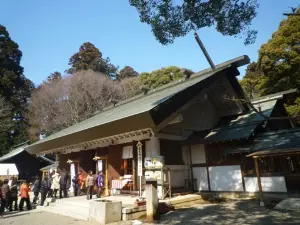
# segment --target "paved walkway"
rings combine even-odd
[[[209,204],[211,205],[203,204],[195,205],[191,207],[171,212],[161,218],[160,224],[170,224],[174,225],[181,224],[187,225],[206,224],[224,225],[241,224],[261,224],[265,225],[278,224],[300,224],[300,213],[296,212],[285,212],[274,210],[265,209],[258,206],[258,202],[253,200],[249,201],[241,201],[219,204]]]
[[[185,225],[212,224],[218,225],[255,224],[267,225],[280,224],[300,224],[300,212],[285,212],[281,211],[264,209],[259,207],[257,201],[240,201],[238,202],[233,202],[221,204],[212,204],[208,205],[198,204],[188,208],[185,208],[171,212],[163,216],[158,224],[162,225],[169,224],[174,225],[181,224]],[[0,224],[17,225],[72,225],[70,224],[79,225],[91,225],[90,223],[72,218],[44,212],[40,212],[33,210],[34,211],[6,215],[4,221],[0,220]],[[110,225],[129,225],[133,223],[129,222],[121,222],[112,224]],[[144,225],[153,225],[148,223],[144,223]]]

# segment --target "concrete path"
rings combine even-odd
[[[239,201],[220,204],[201,204],[195,205],[191,207],[171,212],[161,218],[160,224],[170,224],[174,225],[181,224],[187,225],[206,224],[222,225],[243,224],[261,224],[265,225],[280,224],[300,224],[300,214],[298,213],[277,211],[278,210],[270,210],[260,207],[257,201],[252,200],[250,201]]]
[[[300,213],[300,198],[287,198],[289,199],[285,199],[279,202],[275,207],[275,209],[284,210],[299,211]]]
[[[284,225],[287,224],[300,224],[300,214],[295,212],[290,212],[274,210],[270,210],[259,207],[257,201],[239,201],[237,202],[232,202],[221,204],[197,204],[188,208],[180,209],[162,216],[158,224],[163,225],[177,225],[181,224],[186,225],[198,225],[202,224],[206,225],[210,224],[219,225],[233,225],[240,224],[244,225],[249,224],[267,225],[280,224]],[[45,212],[39,212],[36,210],[33,211],[6,215],[4,220],[0,220],[0,224],[9,225],[72,225],[70,224],[79,225],[91,225],[90,223],[72,218]],[[112,225],[129,225],[133,223],[129,221],[130,222],[123,222],[111,224]],[[144,225],[154,225],[149,223],[144,223]]]

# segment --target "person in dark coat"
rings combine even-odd
[[[104,186],[104,178],[102,172],[103,171],[99,171],[97,177],[96,177],[97,193],[97,198],[100,198],[101,197],[102,189]]]
[[[69,196],[68,192],[69,194],[69,190],[71,186],[71,177],[68,171],[66,173],[66,182],[67,186],[66,184],[67,188],[66,192],[67,194],[67,198]]]
[[[8,208],[9,207],[10,195],[11,195],[10,188],[8,184],[8,180],[6,179],[5,179],[1,188],[2,190],[2,199],[3,197],[2,203],[5,208]]]
[[[49,185],[48,177],[45,177],[41,182],[40,189],[41,197],[41,201],[40,205],[43,206],[45,201],[50,188]]]
[[[33,194],[34,192],[34,196],[32,204],[37,204],[38,197],[40,192],[40,189],[41,181],[39,177],[36,177],[36,179],[34,183],[32,189]]]
[[[51,188],[53,180],[52,177],[54,173],[54,171],[52,171],[49,175],[48,179],[48,183],[49,189],[47,195],[47,197],[51,197],[53,194],[53,190]]]
[[[65,197],[64,198],[68,197],[67,189],[68,187],[66,186],[70,186],[70,180],[69,176],[70,177],[66,171],[67,170],[63,170],[61,173],[60,184],[60,193],[59,191],[60,198],[61,198]],[[63,197],[62,195],[63,193]]]
[[[78,174],[75,174],[75,175],[72,180],[72,184],[74,193],[74,196],[78,196],[78,194],[80,187],[78,181]]]
[[[17,211],[18,209],[18,188],[17,183],[15,179],[13,179],[12,182],[12,184],[10,188],[11,195],[10,198],[9,207],[9,211],[13,211],[13,204],[14,206],[14,210]]]
[[[1,179],[0,181],[0,218],[3,218],[5,207],[4,209],[3,199],[2,190],[2,186],[3,184]]]

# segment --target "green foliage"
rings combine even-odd
[[[262,86],[263,80],[264,82],[264,77],[258,66],[256,62],[253,62],[247,66],[246,73],[242,80],[241,79],[240,84],[249,98],[252,100],[253,99],[260,96],[260,91]]]
[[[242,34],[246,37],[245,44],[249,44],[254,42],[256,37],[257,31],[249,29],[251,22],[256,16],[256,11],[258,7],[257,0],[239,1],[235,0],[184,0],[180,1],[168,0],[129,0],[131,5],[135,7],[140,15],[140,21],[151,26],[154,35],[159,42],[165,45],[173,42],[176,37],[184,36],[192,30],[208,27],[215,26],[217,31],[224,35],[235,36]]]
[[[258,63],[251,63],[246,70],[246,74],[240,82],[246,93],[250,97],[254,97],[256,94],[262,96],[300,87],[300,16],[291,16],[281,22],[278,30],[273,34],[271,39],[266,43],[262,45],[259,51]],[[300,98],[295,99],[289,99],[285,107],[290,115],[296,115],[296,113],[300,112]],[[300,12],[300,8],[296,11]],[[296,121],[300,123],[300,120]]]
[[[136,72],[133,68],[129,66],[125,66],[122,70],[120,70],[119,74],[117,76],[117,80],[121,80],[127,78],[135,77],[138,76],[138,72]]]
[[[47,81],[49,82],[61,80],[62,78],[62,77],[61,73],[56,71],[57,72],[52,73],[47,77]]]
[[[109,76],[109,77],[113,77],[115,78],[117,74],[118,67],[117,67],[110,63],[110,59],[107,57],[108,58],[103,58],[101,53],[98,48],[95,47],[92,43],[86,42],[81,45],[79,49],[79,52],[75,53],[70,59],[68,64],[72,66],[71,67],[67,72],[72,74],[83,70],[90,70],[103,73]]]
[[[270,94],[290,89],[299,87],[300,81],[300,16],[291,16],[287,19],[282,21],[279,27],[278,31],[275,32],[270,40],[260,48],[259,53],[259,59],[258,63],[262,72],[264,73],[265,79],[262,85],[261,94]],[[300,9],[297,11],[300,12]]]
[[[179,79],[184,77],[184,75],[182,71],[181,73],[181,69],[175,66],[172,66],[164,68],[157,70],[155,70],[150,73],[145,72],[140,74],[138,78],[139,78],[141,84],[146,86],[150,88],[151,89],[156,88],[163,85],[170,83],[171,81]]]
[[[2,96],[10,107],[9,114],[6,114],[4,119],[0,117],[0,125],[2,129],[0,129],[0,154],[8,150],[12,146],[19,143],[27,140],[26,128],[26,124],[23,116],[25,111],[26,104],[31,92],[34,87],[33,83],[23,75],[23,69],[20,65],[20,61],[23,53],[19,50],[19,46],[13,41],[11,39],[8,32],[4,26],[0,25],[0,96]],[[9,126],[4,126],[4,124],[9,124]]]
[[[294,102],[290,104],[285,104],[285,107],[289,115],[299,115],[300,113],[300,98],[298,98],[300,97],[296,98]],[[300,123],[300,118],[297,118],[296,122],[299,123]]]

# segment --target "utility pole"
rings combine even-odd
[[[196,32],[194,32],[194,36],[198,44],[207,60],[210,65],[212,69],[216,69],[216,67],[207,51],[205,47],[200,38]]]

